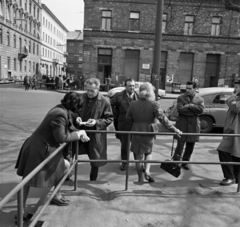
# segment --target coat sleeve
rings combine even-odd
[[[203,98],[199,97],[198,103],[190,103],[188,107],[194,114],[199,114],[203,113],[204,107],[205,109],[204,105],[204,101]]]
[[[76,132],[72,132],[70,133],[68,129],[66,133],[66,128],[67,120],[65,116],[63,115],[56,115],[52,120],[50,124],[51,126],[53,135],[56,141],[57,142],[59,143],[70,142],[78,140],[78,136]]]
[[[111,106],[112,108],[113,114],[115,118],[118,118],[119,113],[118,108],[119,108],[118,105],[118,97],[117,92],[112,98],[110,101]]]
[[[170,123],[170,122],[163,112],[160,107],[160,104],[156,102],[154,102],[153,105],[154,110],[153,108],[154,115],[160,122],[163,126],[169,130],[174,131],[172,132],[176,132],[176,130],[177,130],[175,126]]]
[[[104,106],[102,110],[102,114],[100,119],[96,119],[96,129],[99,130],[104,129],[110,125],[112,123],[114,118],[110,102],[108,100],[104,100]]]
[[[226,102],[228,106],[231,111],[238,114],[239,112],[240,114],[240,100],[236,100],[236,96],[232,96],[228,98]],[[237,102],[234,102],[235,101]]]
[[[188,108],[184,107],[184,106],[189,104],[185,101],[184,100],[182,97],[178,97],[177,102],[177,109],[178,113],[183,115],[190,116],[194,116],[195,114]]]

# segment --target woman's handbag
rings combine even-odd
[[[172,163],[161,163],[160,168],[161,168],[170,174],[177,178],[179,177],[181,173],[181,169],[179,165],[180,164]],[[171,158],[173,155],[174,143],[174,139],[173,137],[172,149],[171,154]],[[172,159],[170,160],[165,160],[168,161],[172,161]]]

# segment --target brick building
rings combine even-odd
[[[170,77],[175,82],[183,84],[189,80],[198,79],[200,86],[205,87],[210,87],[217,86],[221,83],[231,86],[234,78],[239,75],[240,51],[240,13],[236,11],[228,10],[225,4],[229,0],[165,0],[164,5],[162,29],[162,54],[160,66],[161,84],[165,85]],[[84,50],[83,73],[88,77],[97,76],[104,84],[107,77],[111,77],[113,83],[121,83],[125,78],[130,77],[138,81],[151,81],[151,71],[153,59],[155,27],[156,13],[156,0],[85,0],[84,46]]]
[[[83,32],[79,30],[75,30],[77,31],[68,32],[67,35],[67,51],[68,55],[67,60],[67,73],[78,77],[82,76],[82,72],[83,52]]]
[[[0,78],[15,78],[22,79],[27,73],[30,75],[39,74],[40,53],[41,39],[40,41],[41,27],[41,0],[0,0]]]

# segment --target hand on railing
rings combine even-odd
[[[176,129],[176,131],[174,132],[176,132],[178,137],[181,138],[182,133],[183,132],[178,129]]]
[[[80,140],[83,142],[88,142],[90,139],[87,135],[85,131],[86,130],[78,130],[80,131],[76,131]]]

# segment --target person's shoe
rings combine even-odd
[[[223,179],[220,183],[220,185],[224,186],[228,186],[232,184],[235,184],[235,179],[225,179],[227,178]]]
[[[155,182],[154,178],[149,174],[145,173],[144,175],[146,180],[150,183],[151,183]]]
[[[120,170],[123,171],[127,170],[126,169],[126,164],[124,163],[123,162],[120,166]]]
[[[34,214],[29,212],[27,214],[23,216],[23,222],[31,220],[31,218],[32,218]],[[15,215],[14,219],[15,221],[16,226],[18,222],[18,220],[17,215]]]
[[[50,203],[50,204],[60,206],[67,206],[70,204],[68,202],[61,199],[55,198],[53,198]]]
[[[188,165],[189,164],[182,164],[181,167],[186,170],[189,170],[190,169]]]

